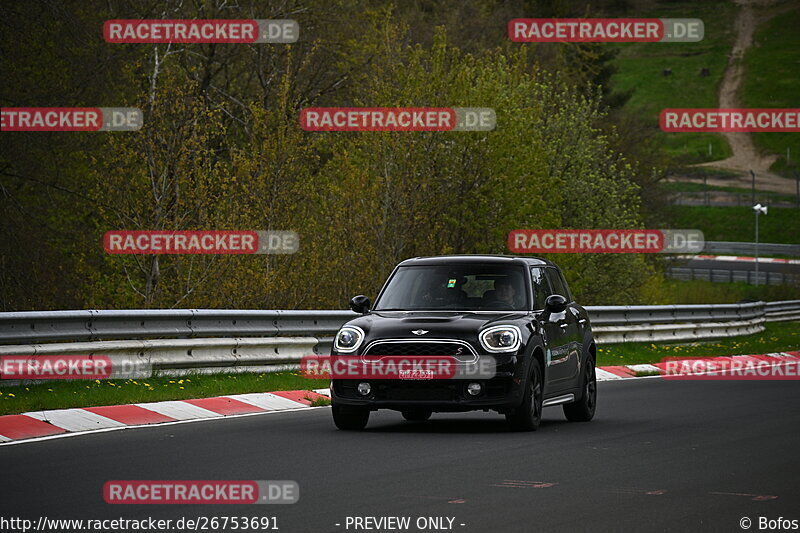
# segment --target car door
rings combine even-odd
[[[571,373],[564,364],[567,360],[571,341],[569,337],[569,323],[567,319],[567,312],[539,315],[545,343],[545,374],[546,378],[545,391],[547,393],[568,387],[568,383]],[[545,267],[531,267],[530,271],[534,297],[534,308],[540,313],[544,310],[546,298],[554,293],[547,276]]]
[[[560,313],[552,313],[548,319],[551,328],[559,328],[561,335],[558,348],[551,348],[550,355],[546,358],[548,362],[548,369],[551,373],[554,388],[571,388],[576,386],[581,366],[580,353],[582,341],[581,334],[582,329],[578,322],[579,318],[576,314],[575,304],[559,270],[553,267],[546,267],[545,273],[553,294],[558,294],[566,298],[569,303],[564,311]]]

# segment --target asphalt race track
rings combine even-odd
[[[797,381],[668,381],[652,378],[599,383],[599,413],[592,423],[567,423],[558,407],[546,409],[543,424],[537,433],[510,433],[499,416],[487,413],[436,415],[427,423],[408,423],[392,411],[374,415],[365,433],[335,431],[327,408],[101,433],[0,447],[0,515],[33,518],[168,518],[207,516],[275,516],[281,532],[388,531],[345,528],[346,516],[395,516],[455,518],[453,530],[475,532],[590,531],[740,531],[740,519],[748,516],[757,532],[758,517],[800,519],[800,400]],[[295,505],[110,505],[103,502],[102,488],[105,481],[133,479],[240,479],[297,480],[301,497]]]

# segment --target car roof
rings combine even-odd
[[[465,254],[463,255],[449,255],[437,256],[417,257],[406,259],[397,266],[442,265],[479,263],[518,264],[531,266],[538,265],[556,266],[555,264],[545,259],[534,257],[525,257],[502,255],[497,255]]]

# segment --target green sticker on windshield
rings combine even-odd
[[[452,288],[455,287],[456,281],[456,279],[449,279],[448,282],[447,286],[448,288]]]

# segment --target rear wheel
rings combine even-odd
[[[537,430],[541,422],[543,398],[543,376],[540,364],[538,360],[534,359],[532,363],[532,368],[531,375],[525,386],[525,391],[523,397],[522,404],[512,412],[506,415],[506,419],[512,429],[519,431],[533,431]]]
[[[348,406],[332,405],[333,420],[337,428],[341,430],[363,430],[366,426],[369,419],[370,411],[364,408]]]
[[[593,358],[589,357],[586,362],[584,374],[582,397],[577,401],[563,406],[563,410],[566,417],[569,421],[579,422],[591,421],[594,415],[596,408],[596,398],[597,392],[595,367]]]
[[[432,410],[422,409],[408,409],[401,412],[403,417],[408,421],[415,421],[419,422],[428,420],[432,414]]]

